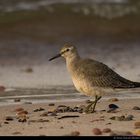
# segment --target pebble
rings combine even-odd
[[[55,104],[53,103],[49,103],[48,106],[55,106]]]
[[[109,119],[113,120],[122,121],[125,119],[125,116],[114,116]]]
[[[20,102],[20,99],[18,98],[13,100],[15,101],[13,102]]]
[[[19,115],[24,115],[28,114],[28,111],[24,110],[22,111],[20,111],[16,114]]]
[[[34,110],[34,112],[44,111],[45,109],[40,107],[40,108]]]
[[[114,116],[110,118],[111,120],[124,121],[129,121],[133,120],[134,116],[133,115],[129,115],[125,117],[124,115],[120,116]]]
[[[59,113],[70,112],[74,112],[83,113],[85,108],[85,106],[84,105],[78,106],[76,106],[72,108],[70,106],[60,105],[55,109],[55,112]]]
[[[21,115],[19,116],[18,117],[18,122],[26,122],[27,120],[27,116],[25,115]]]
[[[108,123],[105,124],[108,125],[113,124],[110,122]]]
[[[78,123],[76,121],[72,121],[72,123]]]
[[[140,128],[140,122],[135,122],[134,125],[136,129],[139,128]]]
[[[101,131],[104,133],[110,133],[111,131],[111,129],[109,128],[105,128]]]
[[[119,101],[118,98],[110,98],[108,101],[114,102]]]
[[[79,136],[80,134],[80,132],[78,131],[74,131],[72,132],[71,132],[70,136]]]
[[[128,121],[133,120],[134,116],[133,115],[130,115],[126,116],[127,117],[123,120]]]
[[[9,122],[5,121],[4,124],[9,124]]]
[[[102,131],[98,128],[94,128],[93,130],[93,134],[98,135],[102,135]]]
[[[40,116],[44,117],[47,116],[48,116],[48,112],[43,112]]]
[[[33,72],[33,69],[31,68],[27,68],[26,67],[25,72],[29,73]]]
[[[136,110],[140,110],[140,107],[136,106],[135,106],[131,109]]]
[[[13,121],[14,120],[13,117],[9,116],[6,116],[5,120],[8,121]]]
[[[55,112],[48,112],[48,116],[57,116],[57,113]]]
[[[32,102],[24,102],[24,104],[32,104]]]
[[[115,109],[119,108],[117,105],[113,104],[109,104],[109,108],[110,108],[113,109],[111,108]]]
[[[107,113],[116,113],[118,111],[116,109],[120,108],[116,105],[114,104],[109,104],[107,111],[106,109]]]
[[[14,132],[11,134],[16,135],[21,134],[21,132],[16,131],[18,132]]]

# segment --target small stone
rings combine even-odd
[[[25,115],[21,115],[19,116],[18,117],[18,122],[26,122],[27,120],[27,116]]]
[[[125,120],[125,116],[123,115],[119,117],[116,117],[117,122],[118,121],[122,121]]]
[[[28,120],[24,119],[21,119],[21,118],[17,121],[20,122],[26,122]]]
[[[14,99],[14,102],[20,102],[20,99],[16,98],[18,99]]]
[[[110,98],[108,101],[114,102],[119,101],[118,98]]]
[[[109,104],[109,108],[110,108],[113,109],[111,108],[115,109],[119,108],[117,105],[113,104]]]
[[[57,116],[57,113],[55,112],[48,112],[48,114],[46,115],[51,116]]]
[[[62,127],[61,125],[60,129],[64,129],[63,125]]]
[[[111,131],[111,129],[110,128],[106,128],[101,131],[104,133],[110,133]]]
[[[69,112],[73,112],[73,109],[68,106],[62,105],[61,105],[57,107],[55,111],[55,112],[60,113]]]
[[[140,107],[136,106],[135,106],[131,109],[136,110],[140,110]]]
[[[133,120],[134,116],[133,115],[129,115],[123,120],[128,121]]]
[[[34,112],[42,111],[46,110],[44,109],[40,107],[40,108],[34,110]]]
[[[79,136],[80,134],[80,132],[78,131],[74,131],[72,132],[71,132],[70,136]]]
[[[66,105],[65,105],[60,105],[56,108],[67,107]]]
[[[32,104],[32,102],[24,102],[24,104]]]
[[[113,124],[110,122],[108,123],[105,124],[108,125]]]
[[[21,132],[16,131],[18,132],[14,132],[11,134],[16,135],[21,134]]]
[[[98,128],[94,128],[93,130],[93,134],[98,135],[102,135],[102,131]]]
[[[8,116],[4,119],[7,121],[13,121],[14,120],[13,117],[9,116]]]
[[[135,122],[134,125],[136,129],[139,128],[140,128],[140,122]]]
[[[72,121],[72,123],[77,123],[74,121]]]
[[[49,103],[48,106],[55,106],[55,104],[53,103]]]
[[[113,120],[121,121],[125,120],[125,116],[121,115],[123,116],[114,116],[109,119]]]
[[[26,68],[25,71],[25,72],[29,73],[33,72],[33,69],[29,67],[30,68]]]
[[[19,115],[24,115],[28,114],[28,111],[24,110],[22,111],[20,111],[16,114]]]
[[[9,122],[5,121],[4,124],[9,124]]]
[[[43,112],[40,116],[44,117],[48,116],[48,112]]]

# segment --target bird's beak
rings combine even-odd
[[[49,61],[51,61],[59,57],[61,57],[61,54],[60,53],[55,56],[49,59]]]

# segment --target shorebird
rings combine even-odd
[[[76,89],[80,92],[88,96],[92,96],[95,97],[95,100],[89,104],[86,108],[85,112],[90,113],[94,112],[97,102],[101,99],[102,95],[107,94],[108,94],[110,90],[111,92],[116,89],[121,89],[136,88],[140,87],[140,83],[131,81],[124,78],[118,74],[106,65],[101,62],[95,60],[89,59],[85,59],[81,58],[77,51],[76,47],[70,44],[65,44],[60,51],[60,53],[53,57],[48,60],[50,61],[59,57],[64,57],[66,61],[66,65],[69,72],[72,78],[73,83]]]

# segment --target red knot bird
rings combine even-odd
[[[69,72],[72,78],[73,83],[77,90],[82,93],[88,96],[94,96],[95,98],[95,100],[89,104],[86,108],[85,112],[90,113],[94,112],[95,111],[95,107],[97,103],[106,92],[107,94],[110,90],[111,92],[115,89],[121,89],[136,88],[140,87],[140,83],[138,82],[134,82],[126,79],[122,77],[106,65],[102,63],[95,60],[89,59],[84,59],[80,57],[77,51],[76,47],[70,44],[65,44],[61,50],[60,53],[48,60],[50,61],[61,56],[65,58],[66,60],[66,65]]]

